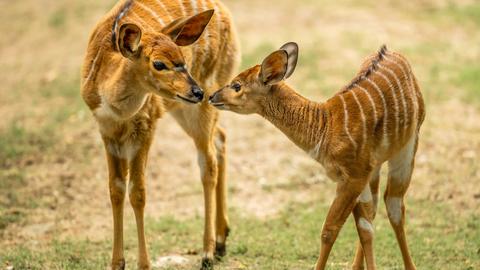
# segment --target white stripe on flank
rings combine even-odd
[[[344,98],[343,95],[339,95],[340,99],[341,99],[344,110],[344,130],[347,135],[355,148],[357,147],[357,146],[350,133],[348,129],[348,113],[346,103]]]
[[[385,98],[382,91],[376,83],[369,78],[367,76],[366,81],[370,83],[378,93],[381,98],[382,101],[384,114],[383,119],[383,143],[385,147],[387,147],[389,142],[388,141],[388,130],[387,128],[388,110]]]
[[[166,25],[165,24],[165,23],[161,17],[153,10],[147,6],[138,1],[134,1],[135,5],[136,4],[144,10],[148,12],[153,18],[157,20],[158,23],[162,26]]]
[[[376,124],[378,120],[377,112],[376,110],[376,106],[374,101],[372,97],[368,91],[368,90],[361,86],[357,84],[354,86],[356,86],[365,93],[369,100],[373,109],[374,123]]]
[[[193,13],[193,15],[197,14],[198,12],[197,2],[196,1],[198,0],[190,0],[191,5]]]
[[[414,119],[417,119],[418,111],[418,101],[417,99],[415,86],[413,81],[413,77],[410,70],[409,74],[407,76],[407,70],[410,68],[408,63],[405,62],[401,57],[397,57],[407,69],[406,71],[403,66],[399,63],[395,59],[393,54],[388,54],[386,58],[385,59],[390,62],[394,64],[400,68],[405,78],[409,77],[408,78],[410,86],[410,91],[412,95],[412,99],[414,107]]]
[[[355,89],[354,89],[350,91],[352,94],[359,108],[361,115],[363,131],[363,139],[362,143],[361,148],[366,144],[367,136],[366,118],[364,113],[363,108],[356,94],[355,93]]]
[[[171,22],[173,19],[169,12],[166,8],[164,4],[163,4],[161,0],[158,0],[156,1],[161,8],[168,17]]]
[[[405,99],[405,95],[404,90],[402,86],[400,81],[394,71],[387,67],[379,63],[378,65],[381,69],[385,70],[393,76],[400,91],[401,98],[402,102],[404,115],[403,116],[405,119],[407,112],[407,107]],[[404,131],[404,133],[407,127],[407,126],[404,122],[403,125]]]
[[[187,15],[187,14],[184,7],[183,2],[182,0],[177,0],[178,4],[178,6],[180,9],[183,17],[186,17]]]
[[[395,135],[399,134],[398,133],[399,123],[399,113],[398,102],[395,94],[395,90],[389,79],[381,72],[376,72],[376,74],[380,75],[387,83],[391,91],[394,103],[395,114],[395,118],[396,122],[395,123]]]
[[[91,65],[88,75],[85,79],[83,83],[83,86],[85,86],[90,80],[93,74],[96,67],[97,62],[99,58],[102,48],[103,47],[99,46],[101,48],[99,48],[97,53],[92,63],[92,67]]]
[[[155,29],[142,18],[134,12],[129,13],[138,21],[140,21],[140,25],[142,26],[146,26],[149,30],[155,31]]]

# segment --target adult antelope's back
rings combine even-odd
[[[170,112],[180,125],[194,141],[197,149],[205,200],[204,256],[202,262],[202,269],[212,268],[214,252],[221,256],[225,254],[225,243],[228,232],[228,222],[226,205],[225,152],[225,132],[217,126],[217,112],[205,101],[203,97],[230,79],[238,64],[239,53],[237,39],[229,12],[223,4],[216,0],[129,0],[118,2],[100,21],[94,29],[90,38],[82,71],[82,95],[99,125],[99,129],[105,146],[109,173],[109,183],[113,214],[114,234],[112,269],[124,269],[125,263],[123,252],[123,206],[125,194],[128,190],[131,204],[134,210],[137,224],[139,249],[138,266],[142,269],[150,269],[143,224],[145,200],[145,167],[157,120],[166,112]],[[128,189],[125,186],[129,177]]]

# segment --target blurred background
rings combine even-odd
[[[289,81],[302,95],[320,101],[326,99],[351,80],[365,57],[384,44],[408,57],[420,84],[427,104],[427,117],[422,130],[414,177],[407,196],[407,230],[413,258],[419,269],[480,269],[480,2],[475,0],[360,1],[348,0],[329,1],[323,0],[276,1],[258,0],[224,1],[234,16],[242,46],[242,69],[261,62],[264,57],[287,41],[296,41],[300,46],[300,58],[296,72]],[[103,146],[93,118],[79,95],[80,69],[90,32],[97,20],[115,4],[114,0],[23,0],[19,1],[0,1],[0,146],[0,269],[75,269],[106,269],[109,265],[112,234],[111,214]],[[221,123],[228,132],[229,207],[232,231],[228,247],[229,254],[216,269],[306,269],[313,266],[319,249],[321,227],[335,190],[335,184],[327,179],[322,168],[294,146],[270,124],[256,116],[241,116],[222,112]],[[200,260],[203,226],[203,198],[194,145],[168,115],[159,121],[156,139],[151,149],[148,170],[146,225],[151,259],[155,269],[197,269]],[[385,213],[384,204],[380,203],[376,222],[375,250],[379,269],[403,269],[400,253]],[[357,238],[353,223],[350,219],[340,234],[329,261],[329,269],[348,269],[353,257]],[[127,269],[133,269],[136,264],[136,235],[133,213],[127,202],[125,220]],[[176,256],[178,264],[165,264],[167,256]]]

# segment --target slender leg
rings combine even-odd
[[[320,254],[316,264],[316,270],[321,270],[325,269],[328,257],[331,251],[333,245],[345,221],[352,211],[356,203],[356,201],[363,188],[367,183],[367,179],[363,180],[357,180],[340,182],[337,187],[337,195],[330,208],[324,225],[322,230],[321,239],[321,245]]]
[[[227,159],[226,154],[226,135],[223,129],[217,127],[215,137],[215,145],[217,153],[218,173],[216,191],[216,242],[215,257],[222,257],[226,255],[226,239],[229,233],[229,224],[227,210],[227,195],[226,162]]]
[[[367,265],[367,269],[372,270],[376,269],[373,251],[373,241],[374,231],[372,223],[373,217],[373,205],[371,193],[370,189],[370,185],[367,185],[364,190],[360,196],[358,201],[353,211],[354,216],[357,230],[359,236],[360,242],[359,248],[363,253],[359,260],[363,263],[363,256],[364,254]]]
[[[110,153],[110,146],[113,142],[105,138],[104,139],[109,175],[109,184],[110,198],[112,206],[113,217],[114,233],[112,260],[112,270],[121,270],[125,269],[125,261],[123,251],[123,217],[124,203],[126,184],[126,178],[128,171],[128,165],[126,160],[118,158]]]
[[[130,172],[129,193],[129,197],[132,208],[133,208],[136,220],[138,241],[138,269],[145,270],[150,268],[150,264],[144,230],[144,210],[146,202],[145,173],[145,169],[147,161],[149,147],[152,139],[148,138],[139,149],[130,162]]]
[[[197,145],[200,167],[202,168],[202,181],[204,193],[205,212],[204,253],[202,261],[202,269],[209,269],[213,268],[213,261],[215,245],[215,231],[216,189],[218,169],[215,148],[212,140],[202,142],[198,142]]]
[[[372,220],[372,223],[375,218],[377,210],[378,200],[378,192],[379,188],[380,172],[381,166],[380,166],[374,170],[372,177],[369,184],[372,197],[373,206],[372,211],[372,217],[371,222]],[[362,246],[360,242],[358,242],[354,261],[352,265],[352,269],[355,270],[359,270],[364,269],[364,252],[363,254]]]
[[[184,107],[170,112],[180,125],[194,141],[198,152],[198,161],[201,172],[201,178],[203,186],[204,195],[205,213],[204,240],[203,247],[204,251],[201,270],[212,269],[214,260],[216,219],[216,193],[218,174],[218,170],[217,153],[214,140],[218,113],[209,105],[204,103],[199,106]]]
[[[416,150],[417,138],[412,138],[410,142],[405,146],[403,150],[389,161],[389,173],[387,186],[384,197],[390,223],[395,233],[403,258],[405,269],[410,270],[415,270],[416,268],[409,253],[404,226],[405,224],[405,211],[404,196],[410,183],[414,165],[414,157]]]

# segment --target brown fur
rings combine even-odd
[[[217,112],[207,103],[202,101],[201,90],[195,88],[198,84],[207,95],[230,79],[238,63],[239,50],[235,32],[229,12],[223,4],[216,0],[133,0],[119,2],[100,21],[94,28],[88,46],[82,71],[82,96],[94,115],[105,145],[109,174],[110,192],[114,221],[114,238],[112,262],[112,269],[123,269],[125,265],[123,250],[123,205],[125,194],[129,190],[130,201],[135,213],[138,231],[139,251],[138,264],[141,269],[150,269],[143,224],[145,199],[145,170],[149,148],[154,136],[156,120],[169,111],[195,143],[203,171],[202,180],[205,198],[204,261],[212,262],[216,236],[221,236],[225,242],[228,226],[226,203],[225,144],[225,132],[217,126]],[[154,61],[162,62],[168,68],[160,71],[154,68]],[[218,140],[217,147],[213,140]],[[127,175],[129,179],[127,189]]]
[[[365,61],[355,79],[334,96],[325,102],[315,102],[302,97],[289,86],[276,77],[280,74],[286,74],[286,70],[294,70],[298,51],[293,44],[289,49],[282,49],[273,53],[263,61],[262,66],[255,66],[241,73],[233,81],[210,97],[210,102],[218,108],[244,114],[257,113],[269,120],[297,145],[325,167],[328,176],[337,183],[337,195],[329,210],[321,235],[322,246],[316,269],[324,269],[331,249],[343,224],[350,213],[354,215],[360,240],[353,269],[362,269],[364,257],[369,269],[376,269],[373,253],[373,231],[372,222],[375,215],[378,198],[379,169],[386,160],[389,164],[389,177],[385,197],[390,221],[395,231],[405,264],[405,269],[415,269],[407,248],[404,227],[405,208],[403,202],[403,198],[410,182],[418,139],[419,130],[425,116],[423,99],[415,77],[406,59],[398,53],[386,51],[386,46]]]

